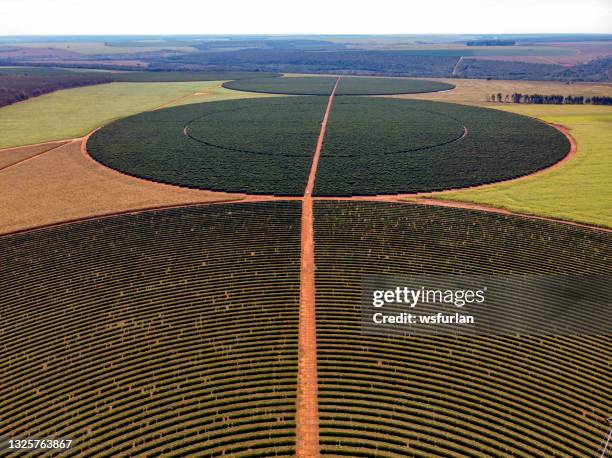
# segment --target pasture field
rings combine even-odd
[[[162,105],[189,103],[192,95],[195,101],[233,99],[259,96],[255,94],[249,94],[230,91],[219,87],[220,82],[175,82],[171,83],[114,83],[103,85],[65,90],[45,95],[0,109],[0,125],[2,125],[2,135],[0,139],[0,149],[36,143],[80,137],[113,120],[156,108]]]
[[[612,227],[612,214],[609,209],[612,196],[610,181],[612,174],[612,108],[599,106],[505,105],[498,108],[506,111],[540,118],[550,122],[566,126],[577,142],[578,147],[576,156],[562,166],[535,176],[511,183],[500,183],[493,186],[480,189],[456,191],[437,194],[430,197],[471,202],[504,208],[515,212],[539,215],[608,227]]]
[[[107,166],[138,177],[184,186],[222,191],[276,194],[283,195],[302,195],[305,186],[327,99],[323,97],[262,98],[255,103],[250,100],[242,100],[181,106],[137,115],[113,123],[93,135],[87,145],[89,153],[97,160]]]
[[[295,405],[300,252],[299,202],[273,202],[260,204],[206,206],[141,213],[28,232],[0,238],[3,261],[0,266],[1,314],[3,358],[0,364],[0,431],[11,437],[72,437],[75,444],[67,456],[208,456],[236,456],[246,451],[263,456],[292,456],[295,445]]]
[[[612,378],[608,365],[612,352],[611,336],[530,336],[526,335],[474,336],[403,336],[363,334],[361,317],[363,274],[386,275],[424,274],[437,275],[477,274],[506,275],[608,275],[612,266],[612,247],[608,233],[553,223],[467,210],[375,202],[341,202],[319,201],[315,203],[316,285],[321,450],[323,455],[398,457],[402,456],[539,457],[594,457],[606,430],[605,420],[612,402]],[[530,316],[535,317],[543,311],[532,310]]]
[[[554,128],[529,118],[486,109],[420,101],[351,97],[341,97],[332,106],[314,194],[319,195],[383,194],[423,192],[488,183],[523,175],[551,165],[563,158],[569,151],[569,141]],[[303,191],[327,98],[312,96],[231,101],[184,106],[136,115],[116,122],[95,133],[88,142],[88,150],[95,159],[112,168],[136,176],[185,186],[222,191],[294,195],[300,195]]]
[[[230,81],[222,85],[227,88],[241,91],[300,95],[329,95],[335,85],[336,77],[322,76],[311,76],[305,77],[294,76],[288,77],[245,79]],[[335,95],[384,95],[428,92],[449,90],[453,88],[453,84],[424,80],[418,80],[398,78],[342,77]]]

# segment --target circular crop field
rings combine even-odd
[[[406,78],[358,77],[342,77],[340,81],[335,95],[379,95],[408,94],[445,91],[453,89],[455,85],[435,81],[404,79]],[[269,77],[231,81],[223,83],[223,87],[230,89],[250,92],[299,95],[329,95],[337,81],[337,77],[325,76],[319,77]]]
[[[534,119],[500,111],[438,102],[360,97],[342,97],[335,100],[330,113],[319,164],[314,194],[323,196],[422,192],[464,187],[506,180],[534,172],[558,162],[569,152],[569,140],[556,129]],[[88,142],[89,153],[101,163],[128,174],[178,185],[223,191],[290,195],[303,195],[328,97],[309,96],[240,100],[188,105],[140,114],[114,122],[95,133]]]
[[[291,456],[295,454],[301,242],[301,202],[281,201],[198,206],[143,212],[76,223],[1,237],[0,285],[2,369],[0,373],[0,430],[8,437],[63,437],[75,439],[73,448],[61,456]],[[365,456],[493,456],[565,457],[589,456],[606,432],[604,422],[612,402],[611,339],[609,334],[554,336],[517,335],[400,337],[368,335],[361,330],[362,275],[420,273],[442,276],[453,273],[507,275],[606,276],[611,270],[610,234],[572,226],[465,210],[401,204],[317,201],[315,205],[316,275],[320,438],[322,455]],[[604,309],[587,317],[609,330],[610,314]],[[528,315],[546,320],[550,311],[533,309]],[[521,311],[521,300],[508,305],[511,312]]]

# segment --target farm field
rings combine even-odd
[[[71,89],[44,95],[21,103],[2,108],[0,112],[0,123],[2,127],[2,135],[0,139],[0,148],[6,148],[56,140],[68,139],[82,136],[103,125],[117,119],[161,106],[189,102],[190,97],[195,94],[194,99],[198,101],[231,99],[248,97],[248,94],[229,91],[219,87],[220,82],[173,82],[171,83],[114,83],[96,86]],[[258,97],[256,93],[249,97]]]
[[[0,171],[1,171],[9,167],[20,163],[28,159],[44,153],[65,143],[66,142],[58,142],[54,143],[49,143],[33,145],[32,146],[20,147],[0,151]]]
[[[488,104],[480,100],[493,92],[609,94],[609,86],[525,82],[446,80],[457,87],[450,91],[385,97],[349,96],[358,91],[376,95],[391,89],[452,87],[443,81],[348,77],[264,77],[255,82],[278,94],[228,90],[220,81],[192,81],[196,73],[137,72],[124,77],[136,81],[62,91],[0,109],[0,122],[13,127],[0,141],[24,146],[0,149],[0,326],[0,346],[6,356],[0,365],[0,435],[74,438],[73,448],[61,456],[268,456],[455,457],[596,458],[612,403],[612,347],[610,303],[596,304],[564,287],[576,307],[537,302],[553,294],[545,286],[521,291],[498,315],[514,323],[570,323],[573,317],[597,331],[560,335],[515,332],[469,336],[369,335],[361,322],[364,276],[488,275],[497,279],[550,277],[607,279],[612,269],[612,231],[545,219],[552,218],[610,227],[612,107]],[[545,122],[567,126],[580,147],[574,156],[567,135]],[[482,187],[452,191],[433,191],[478,185]],[[312,95],[283,96],[298,89]],[[247,78],[230,84],[253,84]]]
[[[331,109],[328,129],[322,151],[315,195],[362,195],[423,192],[494,182],[523,175],[550,166],[565,157],[570,148],[568,140],[554,128],[529,118],[484,109],[420,101],[340,97]],[[141,114],[118,121],[95,133],[88,142],[88,151],[95,159],[112,168],[136,176],[168,183],[211,190],[286,195],[300,195],[304,188],[312,153],[320,127],[327,98],[312,96],[210,103],[178,107]],[[497,131],[489,128],[491,121],[497,125]]]
[[[486,188],[443,193],[431,196],[437,198],[472,202],[504,208],[515,212],[540,215],[608,227],[612,227],[612,215],[609,204],[612,200],[612,190],[610,186],[610,178],[612,174],[612,158],[609,153],[612,148],[612,108],[595,106],[571,106],[505,105],[499,108],[506,111],[540,118],[550,122],[567,126],[579,145],[576,156],[562,167],[547,171],[541,175],[510,183],[502,183]]]
[[[85,218],[150,208],[239,200],[245,196],[181,188],[137,179],[121,174],[102,166],[81,152],[81,141],[77,140],[58,147],[62,143],[0,151],[0,159],[6,154],[14,159],[17,155],[21,160],[42,151],[48,151],[31,160],[0,170],[0,234],[18,231]]]
[[[256,92],[301,95],[329,95],[336,82],[336,77],[322,76],[293,76],[287,77],[244,79],[226,82],[222,85],[229,89],[251,92]],[[425,80],[416,80],[396,78],[373,78],[361,77],[357,78],[343,77],[340,81],[335,95],[374,95],[416,93],[450,90],[455,86],[451,84]]]
[[[252,78],[256,75],[258,78],[271,77],[278,75],[273,73],[235,72],[205,72],[201,71],[197,72],[138,72],[133,71],[129,72],[115,72],[110,75],[114,82],[172,82],[205,81],[218,81],[235,80]]]
[[[0,276],[3,333],[0,337],[3,353],[0,375],[0,430],[12,437],[28,435],[73,437],[75,445],[65,456],[186,456],[199,454],[236,456],[249,451],[266,456],[292,456],[295,446],[295,410],[300,239],[299,202],[274,202],[262,204],[205,206],[126,215],[3,237],[0,242],[3,259]]]
[[[612,96],[612,83],[577,83],[567,84],[562,82],[534,81],[482,80],[475,79],[449,78],[447,79],[436,79],[436,81],[451,83],[456,86],[455,90],[439,93],[419,94],[397,95],[392,97],[441,101],[461,104],[495,106],[499,104],[487,102],[486,98],[492,94],[502,93],[504,96],[516,92],[524,94],[541,94],[550,95],[554,94],[565,95],[582,95],[586,97],[601,96]]]
[[[322,152],[315,195],[360,195],[413,193],[461,187],[504,180],[547,167],[562,159],[568,153],[570,146],[566,138],[554,128],[525,117],[503,116],[497,111],[440,103],[376,99],[342,98],[335,102]]]
[[[31,97],[35,97],[47,93],[62,89],[107,83],[111,81],[107,75],[99,72],[79,72],[50,68],[28,68],[0,67],[0,107],[21,101]]]
[[[363,275],[445,274],[552,275],[607,275],[612,267],[612,254],[609,234],[592,230],[477,211],[389,203],[316,201],[315,210],[317,317],[321,455],[366,456],[467,456],[592,457],[607,430],[603,421],[612,402],[612,378],[607,366],[612,347],[609,336],[383,336],[363,334],[360,309]]]
[[[255,103],[247,100],[189,105],[144,113],[118,121],[95,133],[87,143],[88,152],[97,160],[109,167],[135,176],[178,185],[222,191],[293,195],[301,195],[305,187],[313,149],[316,142],[327,99],[323,97],[262,98]]]

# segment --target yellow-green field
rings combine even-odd
[[[453,91],[425,94],[413,94],[397,96],[395,97],[443,101],[455,103],[496,107],[501,104],[487,102],[486,98],[492,94],[502,93],[504,96],[516,92],[527,94],[537,93],[547,95],[582,95],[586,97],[599,96],[612,96],[612,83],[578,83],[568,84],[561,82],[549,81],[551,82],[532,81],[488,80],[470,79],[426,78],[431,80],[449,83],[457,86]]]
[[[504,208],[516,212],[539,215],[608,227],[612,227],[612,107],[595,106],[521,105],[504,105],[497,108],[504,110],[536,117],[568,127],[577,142],[578,148],[576,156],[561,166],[540,174],[517,181],[479,189],[439,193],[431,196],[436,198],[471,202]]]
[[[220,87],[220,82],[139,83],[114,83],[59,91],[5,107],[0,109],[0,148],[5,148],[49,141],[80,137],[95,129],[116,119],[163,106],[250,97],[262,97],[266,95],[232,91]]]

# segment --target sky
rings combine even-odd
[[[112,0],[96,1],[74,0],[0,0],[0,35],[15,35],[186,34],[443,34],[563,33],[612,33],[612,0],[356,0],[351,1],[341,0],[231,0]]]

